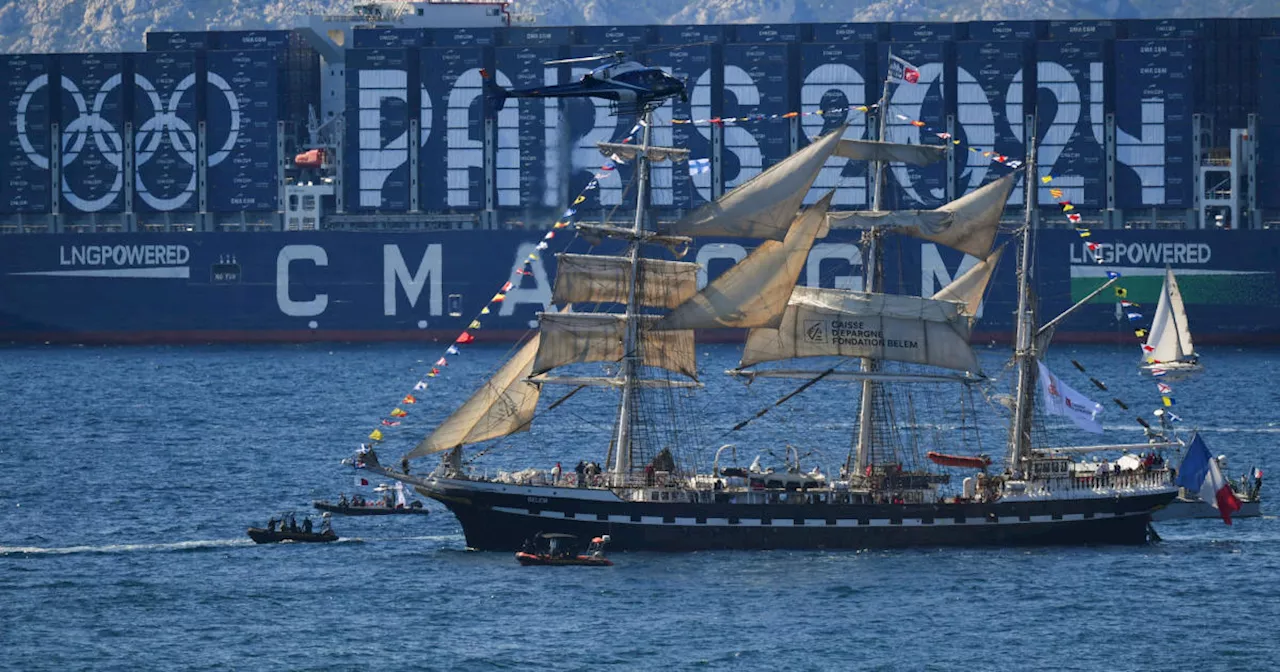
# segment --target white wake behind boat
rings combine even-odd
[[[1140,367],[1145,372],[1159,376],[1185,377],[1202,369],[1195,351],[1181,294],[1172,270],[1167,267],[1158,303],[1146,344],[1143,346],[1144,358]]]

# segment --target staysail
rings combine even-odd
[[[628,257],[560,254],[558,258],[557,273],[552,299],[558,305],[581,302],[608,303],[627,303],[631,261]],[[697,263],[642,259],[637,281],[638,303],[644,306],[674,308],[697,293]]]
[[[834,192],[830,191],[816,203],[800,213],[783,241],[765,241],[748,256],[657,323],[655,329],[739,328],[777,326],[818,232],[823,226]]]
[[[1186,312],[1176,280],[1170,268],[1166,268],[1166,274],[1145,349],[1146,361],[1153,363],[1164,363],[1180,361],[1188,358],[1194,354],[1194,347],[1188,327]]]
[[[760,363],[800,357],[838,356],[914,363],[976,373],[980,371],[976,355],[968,343],[970,324],[961,303],[906,296],[796,286],[778,329],[752,329],[749,334],[740,366],[745,367]]]
[[[807,147],[779,162],[714,201],[703,206],[673,223],[657,226],[661,233],[694,236],[724,236],[779,240],[784,239],[809,189],[839,142],[846,126],[842,126],[817,139]]]
[[[937,292],[931,298],[938,301],[958,302],[964,305],[963,313],[971,318],[975,318],[993,273],[1003,251],[1002,247],[992,252],[986,259],[980,261]]]
[[[539,385],[527,382],[540,341],[539,336],[534,336],[477,391],[407,455],[405,459],[413,459],[463,445],[475,443],[527,430],[533,417],[540,393]]]
[[[863,228],[886,227],[958,250],[983,260],[990,254],[1004,208],[1013,187],[1016,173],[1012,173],[977,189],[958,199],[933,210],[875,211],[832,212],[828,217],[830,226],[834,228]]]
[[[598,313],[541,314],[541,341],[532,365],[532,374],[537,375],[557,367],[575,363],[596,362],[615,362],[623,359],[626,317],[620,314]],[[658,367],[696,379],[696,363],[693,332],[688,330],[668,331],[656,331],[650,328],[658,316],[641,316],[640,345],[642,365]]]

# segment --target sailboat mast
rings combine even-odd
[[[643,127],[643,140],[637,156],[638,186],[636,211],[628,256],[630,260],[628,299],[625,310],[624,355],[622,362],[623,383],[615,443],[614,474],[627,474],[631,468],[631,427],[634,403],[636,373],[641,355],[638,351],[639,337],[639,314],[636,309],[637,286],[640,261],[640,235],[644,226],[648,196],[649,166],[648,150],[651,142],[651,113],[647,109],[642,112],[640,121]]]
[[[1017,382],[1013,424],[1011,428],[1010,453],[1010,469],[1019,470],[1030,449],[1031,412],[1034,399],[1035,352],[1033,346],[1034,325],[1030,307],[1030,250],[1032,233],[1033,217],[1038,201],[1036,158],[1036,137],[1032,135],[1026,163],[1026,190],[1024,224],[1021,234],[1018,268],[1019,290],[1015,345],[1015,358],[1017,365]]]
[[[859,430],[856,451],[856,473],[863,473],[871,461],[871,451],[873,439],[873,415],[877,384],[869,378],[863,380],[860,400],[859,421]],[[879,232],[873,228],[864,234],[867,241],[867,263],[865,269],[865,292],[875,292],[879,290],[878,283],[881,250],[879,242]],[[882,210],[885,173],[885,161],[878,160],[873,163],[875,176],[871,210],[878,212]],[[879,104],[878,134],[877,139],[882,142],[886,141],[889,89],[890,78],[886,75]],[[860,368],[863,373],[876,371],[876,361],[871,358],[860,358]]]

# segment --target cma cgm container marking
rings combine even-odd
[[[88,213],[121,212],[124,208],[124,120],[125,100],[131,84],[126,77],[124,56],[120,54],[64,54],[58,56],[61,83],[58,109],[61,119],[61,204],[71,212]]]
[[[919,70],[919,81],[915,84],[906,83],[892,85],[887,130],[888,139],[893,142],[918,144],[922,143],[935,144],[941,142],[934,133],[946,130],[948,110],[952,109],[954,86],[947,72],[953,71],[953,44],[945,42],[879,44],[878,80],[882,82],[888,67],[890,53],[909,62]],[[892,185],[883,195],[885,207],[889,209],[926,209],[940,206],[948,200],[947,168],[945,161],[923,167],[892,163],[888,171]],[[919,120],[925,123],[929,130],[915,126],[910,122]]]
[[[344,161],[345,209],[354,212],[369,211],[402,212],[410,210],[409,146],[411,95],[416,83],[411,71],[413,51],[402,49],[348,50],[346,63],[347,109],[353,112],[345,128],[347,153]],[[423,125],[423,136],[431,127]]]
[[[6,340],[37,342],[160,342],[454,339],[542,239],[539,232],[458,231],[439,233],[357,233],[325,232],[263,233],[22,235],[9,237],[0,248],[0,332]],[[1102,284],[1107,270],[1123,272],[1130,300],[1154,305],[1166,263],[1176,274],[1199,342],[1274,342],[1280,330],[1280,290],[1268,232],[1165,232],[1159,241],[1142,231],[1097,232],[1093,238],[1105,263],[1096,264],[1073,231],[1043,231],[1037,253],[1041,308],[1054,315]],[[889,237],[884,257],[890,290],[930,295],[972,265],[973,260],[946,248],[909,238]],[[479,338],[510,339],[526,332],[537,313],[550,307],[555,254],[541,253],[478,332]],[[856,242],[858,231],[836,231],[816,244],[799,278],[804,284],[858,290],[864,286]],[[1057,329],[1057,342],[1107,342],[1133,346],[1135,341],[1128,319],[1116,319],[1114,296],[1101,295]],[[975,342],[1009,336],[1015,296],[1013,262],[1002,261],[975,328]],[[686,258],[700,263],[711,279],[749,252],[742,239],[699,239]],[[583,252],[588,242],[578,239],[566,249]]]
[[[512,28],[505,30],[503,43],[507,46],[566,46],[575,43],[575,28],[566,26],[549,26],[547,27]]]
[[[619,46],[631,50],[640,50],[642,46],[650,41],[649,34],[650,26],[581,26],[576,29],[577,44],[592,46],[609,46],[610,50],[603,50],[596,53],[610,53]]]
[[[1039,42],[1036,47],[1037,67],[1037,105],[1039,149],[1038,168],[1040,176],[1052,176],[1052,184],[1041,184],[1038,200],[1047,204],[1066,199],[1078,207],[1097,209],[1106,208],[1106,187],[1104,157],[1105,108],[1104,104],[1105,42],[1081,40],[1073,42]],[[1055,199],[1049,192],[1054,188],[1063,190],[1063,199]]]
[[[710,44],[691,44],[658,51],[643,56],[646,64],[661,68],[687,83],[690,88],[688,101],[673,98],[654,113],[654,142],[660,145],[687,148],[691,159],[702,159],[711,157],[712,128],[706,125],[672,124],[671,119],[707,118],[711,116],[708,110],[712,91],[718,83],[720,69],[718,65],[720,46]],[[690,176],[687,164],[664,162],[652,166],[651,205],[661,208],[693,209],[711,200],[712,174],[706,171]]]
[[[164,32],[152,31],[145,34],[145,46],[147,51],[196,51],[211,48],[213,34],[205,31],[190,31]]]
[[[889,32],[889,41],[898,42],[955,41],[965,39],[967,24],[952,22],[932,22],[930,23],[895,23],[890,25]]]
[[[1009,40],[989,42],[961,42],[956,44],[957,102],[957,139],[961,140],[955,152],[958,175],[957,194],[965,194],[1006,174],[1007,170],[983,154],[991,151],[1021,159],[1025,152],[1023,139],[1024,119],[1028,112],[1026,101],[1033,100],[1034,79],[1025,76],[1032,59],[1032,42]],[[1023,199],[1022,190],[1015,187],[1009,202],[1021,205]]]
[[[767,43],[798,43],[804,40],[807,26],[800,24],[745,24],[733,26],[734,41],[742,44]]]
[[[132,55],[135,87],[132,114],[134,137],[134,209],[143,212],[164,212],[195,211],[198,207],[197,191],[196,98],[198,92],[196,56],[194,52],[174,51],[155,51]]]
[[[722,25],[660,25],[652,28],[652,38],[656,45],[693,46],[708,42],[720,44],[728,41],[729,27]]]
[[[1158,40],[1116,40],[1115,45],[1115,78],[1126,83],[1126,93],[1115,97],[1116,143],[1117,147],[1116,206],[1120,208],[1137,208],[1158,205],[1189,208],[1193,206],[1192,106],[1193,94],[1194,43],[1190,40],[1162,39]]]
[[[418,48],[430,45],[430,37],[427,29],[360,28],[352,30],[352,47],[356,49],[395,49]]]
[[[729,44],[724,47],[724,111],[724,117],[765,117],[765,119],[726,124],[724,128],[724,151],[721,161],[724,189],[731,189],[758,175],[762,170],[780,161],[791,153],[791,142],[788,124],[766,119],[771,116],[785,114],[794,109],[794,102],[789,94],[791,77],[789,62],[790,45],[784,44]]]
[[[805,145],[822,134],[832,131],[842,124],[848,124],[844,137],[852,139],[865,139],[871,137],[868,114],[851,109],[868,104],[869,99],[878,95],[879,91],[870,67],[872,56],[867,43],[841,42],[828,44],[805,44],[800,47],[800,110],[807,114],[800,119],[801,144]],[[834,207],[845,209],[862,209],[868,206],[868,163],[837,157],[830,158],[814,182],[814,187],[806,197],[806,202],[811,203],[831,189],[836,189],[832,202]],[[819,110],[845,109],[841,114],[813,114]]]
[[[997,22],[974,22],[969,25],[968,32],[968,39],[976,42],[981,41],[1016,40],[1032,40],[1041,39],[1047,31],[1047,24],[1039,21],[999,21]]]
[[[50,75],[51,57],[44,55],[0,55],[0,94],[3,98],[4,125],[0,127],[0,172],[5,177],[0,189],[0,213],[47,213],[51,207],[50,165],[51,97]]]
[[[822,44],[829,43],[852,42],[873,43],[887,38],[888,28],[887,24],[873,23],[823,23],[811,25],[812,42]]]
[[[419,173],[420,201],[424,210],[435,212],[486,207],[484,171],[484,116],[486,108],[480,69],[493,66],[486,62],[486,50],[481,47],[468,46],[420,49],[421,114],[423,128],[431,128],[420,152]]]
[[[560,120],[560,100],[552,98],[511,98],[496,116],[497,132],[496,178],[498,206],[504,208],[552,210],[563,205],[567,194],[561,180],[563,152],[562,131]],[[563,46],[522,46],[518,47],[501,47],[495,50],[495,76],[497,84],[504,87],[533,87],[559,84],[564,67],[559,65],[544,65],[548,61],[559,59],[566,53]]]

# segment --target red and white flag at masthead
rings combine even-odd
[[[919,82],[920,74],[919,70],[914,66],[905,60],[890,54],[890,59],[888,77],[890,81],[914,84]]]

